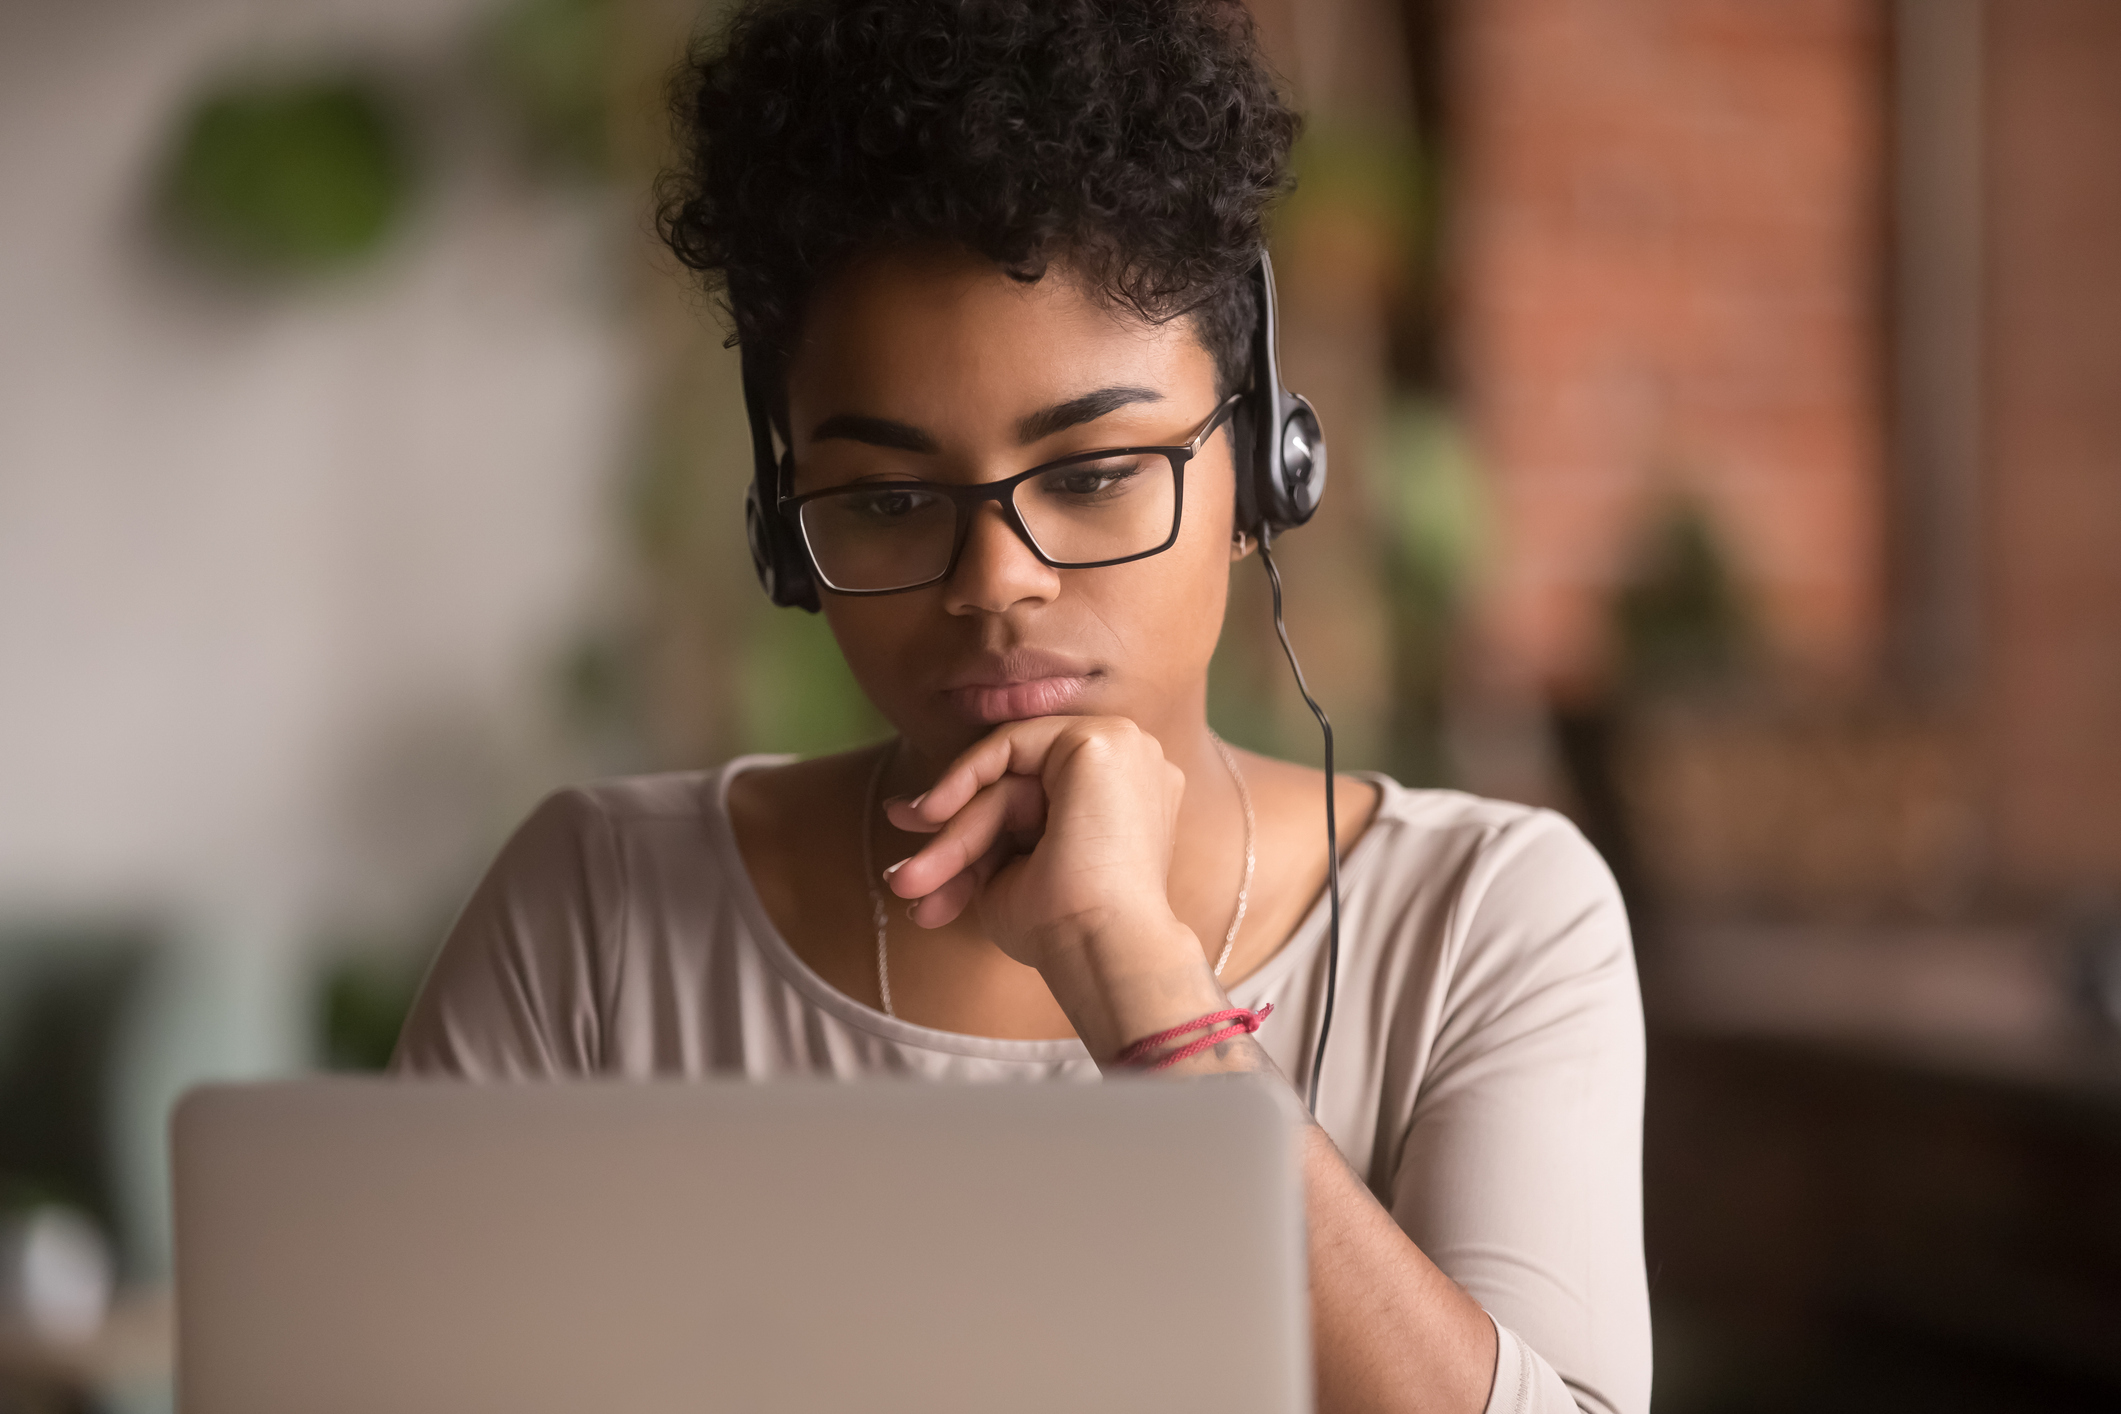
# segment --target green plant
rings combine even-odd
[[[1447,783],[1443,732],[1448,671],[1466,592],[1488,547],[1488,514],[1479,467],[1464,428],[1446,405],[1427,399],[1401,397],[1388,408],[1368,457],[1371,502],[1382,512],[1374,522],[1381,541],[1389,631],[1391,684],[1389,769],[1403,781],[1423,786]]]
[[[593,175],[605,175],[611,166],[611,89],[618,51],[618,14],[613,0],[514,0],[498,11],[485,37],[484,67],[522,125],[535,154],[550,165]]]
[[[1633,690],[1660,690],[1704,686],[1729,679],[1743,667],[1752,647],[1751,622],[1727,553],[1706,511],[1689,500],[1673,500],[1653,519],[1636,557],[1634,571],[1615,597],[1613,615],[1623,683]]]
[[[355,953],[341,957],[324,975],[321,996],[324,1064],[334,1070],[377,1071],[386,1068],[420,985],[423,970],[405,958],[377,953]]]
[[[364,76],[342,75],[318,78],[232,81],[206,90],[183,117],[163,185],[164,209],[181,242],[223,263],[240,268],[278,272],[314,270],[352,262],[378,249],[409,206],[413,180],[409,143],[382,87]]]
[[[754,615],[741,675],[743,745],[746,750],[811,754],[843,750],[886,733],[888,728],[851,675],[823,616],[783,611],[760,611]]]

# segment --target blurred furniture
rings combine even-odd
[[[0,1206],[16,1209],[56,1199],[89,1216],[108,1234],[119,1230],[110,1137],[113,1057],[154,939],[146,928],[115,926],[19,926],[0,931]],[[0,1312],[0,1414],[54,1414],[58,1411],[122,1409],[133,1394],[167,1391],[172,1361],[167,1293],[153,1290],[121,1293],[98,1333],[80,1341],[61,1341],[38,1335]]]
[[[62,1342],[40,1339],[18,1329],[0,1328],[0,1414],[42,1414],[123,1408],[136,1401],[149,1407],[166,1406],[174,1361],[173,1312],[168,1289],[158,1287],[121,1292],[99,1332],[85,1341]]]
[[[2121,1408],[2121,1042],[2070,1013],[2063,957],[2041,937],[2020,931],[1749,928],[1675,930],[1654,999],[1646,1139],[1647,1237],[1659,1323],[1659,1414],[1761,1410],[2089,1411]]]
[[[145,928],[27,927],[0,930],[0,1209],[56,1199],[90,1214],[108,1232],[114,1230],[116,1205],[109,1140],[110,1079],[117,1037],[153,941]]]

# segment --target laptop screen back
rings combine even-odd
[[[1262,1083],[1242,1082],[1011,1086],[615,1083],[492,1086],[341,1080],[208,1088],[189,1095],[174,1120],[180,1407],[189,1414],[323,1414],[729,1410],[1220,1410],[1286,1414],[1310,1407],[1296,1131],[1288,1103]]]

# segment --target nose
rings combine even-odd
[[[996,504],[985,504],[975,510],[957,566],[946,586],[946,606],[952,614],[999,613],[1022,604],[1040,604],[1052,600],[1060,591],[1059,573],[1040,561]]]

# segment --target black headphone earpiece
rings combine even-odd
[[[1309,400],[1286,389],[1279,374],[1276,297],[1270,257],[1263,248],[1252,276],[1257,313],[1252,342],[1252,378],[1245,405],[1254,450],[1248,504],[1241,507],[1247,531],[1279,532],[1304,524],[1314,514],[1322,498],[1327,474],[1327,452],[1322,426]]]
[[[778,505],[792,471],[792,455],[777,457],[765,377],[750,347],[740,346],[743,391],[754,451],[754,472],[745,503],[747,541],[756,575],[772,604],[818,612],[821,605],[806,551],[797,538],[796,530],[779,512]]]

